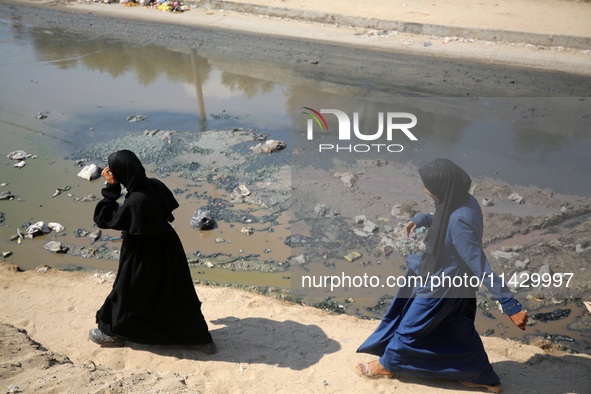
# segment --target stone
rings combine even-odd
[[[357,180],[357,176],[351,172],[338,172],[333,174],[334,178],[339,178],[343,184],[344,185],[348,187],[353,187]]]
[[[102,233],[100,229],[90,233],[88,236],[92,242],[96,242],[101,237]]]
[[[246,234],[244,235],[249,235],[253,234],[253,229],[251,227],[247,226],[248,227],[245,227],[241,229],[241,233]]]
[[[44,248],[54,253],[65,253],[67,252],[69,248],[61,243],[62,242],[55,241],[51,241],[45,245]]]
[[[291,259],[292,263],[292,265],[302,265],[306,263],[306,260],[304,255],[299,255],[297,256],[296,256]]]
[[[333,217],[337,215],[337,214],[334,210],[329,208],[323,203],[318,203],[314,209],[314,210],[319,216],[326,217]]]
[[[286,145],[283,141],[275,140],[269,140],[264,143],[260,143],[254,147],[249,148],[254,151],[253,152],[258,154],[263,153],[270,154],[279,150],[285,149]]]
[[[59,223],[55,222],[49,222],[47,225],[49,228],[57,233],[58,233],[65,230],[65,227]]]
[[[95,164],[91,164],[86,166],[77,174],[77,176],[89,181],[92,181],[101,177],[101,173],[103,169]]]
[[[364,215],[357,215],[359,216],[355,216],[354,221],[357,224],[363,224],[365,222],[366,218],[366,216]]]
[[[364,226],[363,230],[367,232],[372,233],[376,232],[379,228],[377,225],[369,220],[366,219],[364,222]]]

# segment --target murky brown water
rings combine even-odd
[[[25,222],[60,222],[67,230],[55,239],[67,243],[92,247],[89,238],[76,238],[72,230],[79,228],[92,230],[93,203],[74,202],[73,198],[94,194],[100,197],[101,181],[87,182],[75,176],[79,170],[67,157],[89,145],[153,129],[195,132],[232,127],[255,128],[275,138],[289,141],[291,102],[294,97],[365,97],[374,94],[361,83],[352,84],[327,82],[322,75],[300,74],[287,67],[255,61],[237,61],[225,55],[201,53],[197,51],[156,46],[144,47],[68,34],[56,29],[51,30],[22,25],[0,18],[0,140],[0,183],[7,183],[0,191],[11,191],[18,199],[0,202],[0,211],[7,215],[0,229],[0,251],[13,251],[8,260],[28,270],[43,264],[64,268],[80,267],[114,270],[117,261],[51,254],[42,247],[56,235],[50,234],[17,244],[8,240]],[[547,105],[541,102],[542,114],[524,106],[525,115],[533,119],[528,128],[516,130],[486,119],[476,119],[460,110],[445,123],[424,131],[419,147],[400,160],[409,161],[435,155],[480,157],[476,176],[491,175],[491,167],[507,182],[532,184],[588,195],[591,187],[588,170],[589,134],[580,130],[573,133],[557,127],[573,104],[566,100]],[[281,215],[272,232],[257,231],[249,237],[239,232],[242,225],[219,222],[215,231],[203,232],[189,228],[189,219],[199,206],[195,201],[179,198],[180,207],[176,212],[175,227],[188,254],[198,251],[204,254],[225,253],[235,257],[253,255],[283,261],[295,253],[283,242],[292,231],[288,213]],[[290,287],[289,273],[243,272],[204,268],[192,270],[194,277],[224,283],[238,283],[246,285]],[[564,328],[577,314],[573,313],[567,320],[537,325],[535,329],[571,336],[579,342],[577,349],[584,349],[589,340],[588,334],[570,332]],[[497,336],[518,337],[522,334],[513,327],[497,327],[501,323],[511,326],[502,316],[495,320],[479,317],[477,322],[480,333],[492,328]],[[377,263],[377,259],[368,258],[379,275],[400,274],[403,259]],[[36,155],[23,169],[15,169],[6,154],[19,148]],[[204,181],[190,190],[225,199],[229,194]],[[187,188],[187,181],[173,174],[164,181],[171,188]],[[560,117],[545,125],[550,105],[559,108]],[[576,109],[577,121],[585,122],[591,114],[585,106]],[[251,209],[254,216],[262,217],[266,212],[248,205],[237,205],[230,209]],[[138,114],[149,115],[145,122],[128,123],[126,117]],[[358,308],[375,304],[375,298],[356,301]],[[57,187],[71,186],[72,190],[51,198]],[[442,108],[461,108],[461,103],[446,102]],[[488,113],[491,117],[503,110],[493,106]],[[47,120],[34,119],[39,112],[47,113]],[[551,237],[551,234],[534,234],[530,237]],[[225,243],[215,243],[217,237],[225,238]],[[110,247],[119,248],[118,242],[109,242]],[[110,230],[109,235],[116,238],[118,233]],[[255,229],[269,226],[252,224]]]

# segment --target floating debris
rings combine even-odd
[[[525,204],[525,200],[522,196],[517,193],[511,193],[508,197],[509,200],[517,202],[519,204]]]
[[[2,191],[4,192],[0,192],[0,200],[14,199],[12,198],[16,197],[9,191]]]
[[[31,239],[33,239],[35,236],[49,233],[51,231],[49,227],[42,221],[40,221],[28,227],[27,230],[25,237]]]
[[[15,168],[23,168],[26,164],[25,160],[21,161],[15,164],[14,165]]]
[[[246,234],[244,235],[249,235],[253,234],[253,229],[251,227],[247,226],[248,227],[245,227],[241,229],[241,233]]]
[[[2,255],[5,259],[6,258],[12,255],[14,253],[11,251],[4,251],[3,253],[2,251]]]
[[[135,122],[142,121],[148,118],[147,116],[143,115],[134,115],[126,118],[129,122]]]

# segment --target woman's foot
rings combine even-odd
[[[501,391],[501,383],[499,382],[495,384],[491,385],[480,384],[476,383],[462,381],[458,381],[462,384],[467,387],[474,388],[484,388],[488,389],[489,392],[496,393],[500,393]]]
[[[101,329],[96,328],[89,331],[89,339],[93,342],[102,346],[107,347],[121,347],[125,345],[125,341],[123,339],[116,337],[107,335],[100,330]]]
[[[367,363],[357,363],[356,370],[359,375],[369,378],[379,378],[383,377],[388,378],[393,378],[393,373],[384,368],[379,362],[379,360],[377,360]]]

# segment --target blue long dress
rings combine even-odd
[[[431,287],[431,282],[427,281],[410,286],[400,288],[389,310],[376,330],[356,351],[380,356],[379,363],[391,372],[403,372],[431,378],[445,378],[490,385],[501,381],[491,366],[479,335],[476,331],[474,324],[476,309],[475,289],[471,287]],[[482,249],[483,219],[479,204],[471,195],[468,202],[453,212],[450,217],[443,250],[441,268],[429,275],[455,277],[474,276],[485,279],[483,283],[499,301],[508,315],[519,312],[521,307],[491,268]],[[408,268],[406,274],[407,278],[418,275],[420,255],[411,255],[407,260]],[[433,218],[431,214],[422,214],[412,219],[418,227],[429,227]]]

